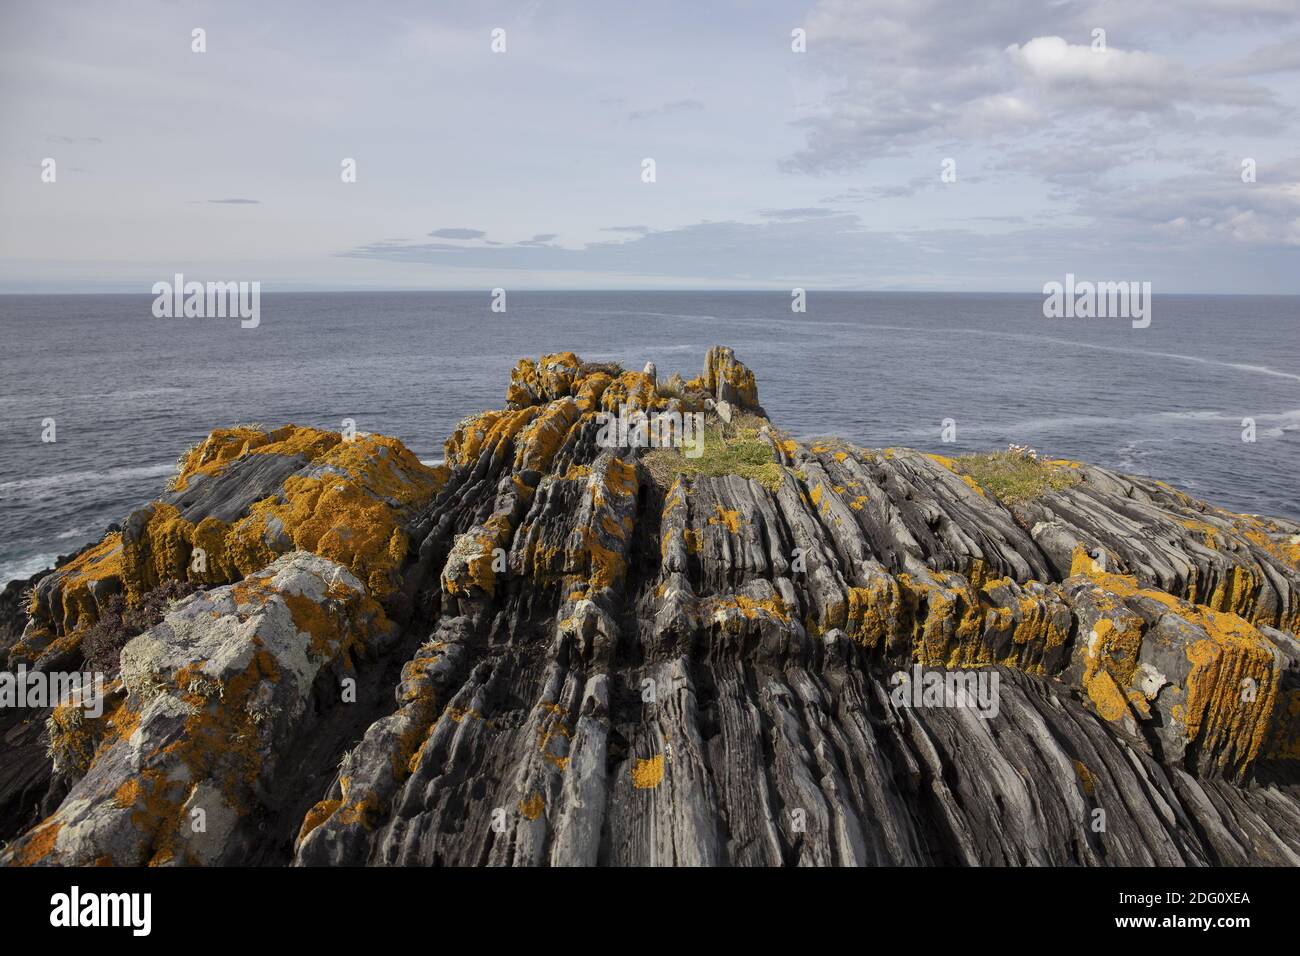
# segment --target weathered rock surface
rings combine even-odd
[[[305,552],[293,552],[238,583],[199,593],[178,602],[161,624],[131,641],[121,653],[121,677],[111,691],[124,698],[109,716],[93,722],[72,698],[54,712],[50,726],[55,763],[85,755],[88,768],[54,813],[4,851],[3,862],[82,865],[166,863],[227,864],[243,862],[268,836],[266,822],[280,802],[276,790],[302,784],[279,776],[283,764],[318,731],[316,713],[342,700],[343,681],[356,671],[355,656],[385,652],[395,631],[358,579],[338,564]]]
[[[153,577],[118,573],[119,588],[185,574],[190,554],[165,542],[217,540],[219,574],[123,651],[115,705],[93,732],[51,720],[53,753],[76,767],[70,791],[5,852],[5,861],[467,865],[1300,864],[1300,524],[1221,511],[1156,482],[1064,460],[1033,464],[1070,479],[1006,502],[949,459],[906,449],[864,450],[840,442],[798,443],[764,420],[753,374],[727,349],[713,348],[701,377],[664,392],[654,373],[586,365],[572,352],[521,361],[511,376],[505,408],[467,418],[447,441],[446,470],[422,477],[388,444],[397,494],[379,488],[374,467],[352,472],[317,449],[279,452],[267,463],[218,439],[182,472],[181,488],[123,530],[86,568],[144,541]],[[604,442],[601,414],[707,411],[713,428],[724,406],[732,429],[749,422],[770,446],[776,479],[697,468],[662,486],[651,476],[646,449]],[[303,534],[293,486],[337,468],[382,504],[390,547],[353,549],[327,535]],[[105,590],[85,568],[53,577],[28,626],[51,629],[44,656]],[[969,698],[925,694],[933,677],[970,690]],[[355,704],[337,694],[349,660],[357,670]],[[258,515],[256,556],[243,558],[247,516]],[[202,839],[183,826],[195,807],[209,810]],[[283,515],[286,557],[277,557],[271,511]],[[188,532],[149,530],[162,509]]]
[[[267,565],[278,556],[297,549],[312,551],[339,562],[361,576],[371,592],[385,601],[398,589],[410,542],[405,528],[414,513],[432,497],[445,475],[423,465],[395,439],[367,435],[348,440],[339,434],[289,425],[274,431],[246,427],[218,430],[184,456],[171,488],[154,502],[130,514],[121,529],[38,581],[32,593],[29,621],[20,640],[9,649],[8,664],[54,670],[75,661],[81,637],[97,618],[105,600],[121,593],[134,601],[164,580],[182,580],[206,586],[237,581]]]

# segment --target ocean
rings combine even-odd
[[[179,454],[214,428],[242,423],[310,425],[337,430],[350,417],[358,429],[398,436],[424,460],[442,458],[442,443],[463,416],[503,405],[509,370],[520,357],[570,349],[589,361],[655,362],[661,377],[698,374],[708,345],[729,344],[757,376],[760,400],[775,423],[801,437],[838,435],[868,447],[905,445],[952,454],[1024,444],[1044,453],[1154,477],[1232,510],[1300,518],[1300,296],[1155,296],[1151,326],[1137,330],[1125,319],[1044,319],[1042,295],[809,292],[807,313],[794,315],[783,292],[509,292],[506,313],[492,313],[487,290],[474,293],[263,293],[259,327],[241,330],[238,319],[155,319],[150,295],[0,295],[0,582],[29,575],[89,541],[163,490]],[[944,419],[956,422],[956,442],[940,440]],[[1255,442],[1242,441],[1244,418],[1255,421]],[[53,418],[56,441],[42,442],[45,420]]]

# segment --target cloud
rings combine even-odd
[[[1182,102],[1213,104],[1262,105],[1271,101],[1271,94],[1263,88],[1200,76],[1170,58],[1145,52],[1121,50],[1110,46],[1095,50],[1089,45],[1071,44],[1059,36],[1039,36],[1022,45],[1012,44],[1006,50],[1007,57],[1038,88],[1051,94],[1064,94],[1079,103],[1123,110],[1167,110]]]
[[[1035,105],[1018,96],[1010,94],[991,94],[967,103],[956,120],[955,127],[957,132],[979,136],[1041,124],[1044,116]]]
[[[834,215],[834,211],[828,208],[816,207],[801,207],[799,208],[775,209],[760,210],[758,214],[767,219],[789,220],[806,219]]]
[[[1113,206],[1116,217],[1153,227],[1160,235],[1223,245],[1222,240],[1245,246],[1300,246],[1300,155],[1281,162],[1258,166],[1255,183],[1243,183],[1238,160],[1225,160],[1218,169],[1178,177],[1162,183],[1160,190],[1132,190]]]
[[[580,287],[587,276],[626,288],[699,284],[883,287],[1023,288],[1041,272],[1115,272],[1133,263],[1182,288],[1297,291],[1295,169],[1277,163],[1294,154],[1300,110],[1300,9],[1296,0],[1182,0],[1173,16],[1163,0],[822,0],[716,30],[683,7],[607,9],[579,18],[542,3],[512,37],[510,56],[487,56],[480,11],[412,7],[389,19],[352,11],[299,34],[249,34],[217,77],[181,44],[173,50],[187,68],[152,55],[150,34],[123,26],[107,13],[15,0],[39,29],[0,32],[0,59],[16,103],[11,140],[33,144],[24,163],[48,150],[82,187],[72,218],[50,217],[44,203],[15,203],[0,268],[24,281],[29,260],[50,263],[49,274],[118,276],[134,260],[148,273],[183,251],[195,261],[264,261],[265,274],[306,284],[435,282],[446,287],[487,286]],[[190,195],[242,183],[249,192],[276,188],[265,214],[216,196],[235,211],[209,215],[260,222],[253,237],[202,229],[177,247],[167,227]],[[235,122],[254,140],[273,140],[314,176],[292,182],[255,154],[210,149],[201,127],[154,122],[178,95],[220,125]],[[366,202],[319,205],[338,169],[321,144],[360,156]],[[458,183],[431,215],[493,227],[428,229],[428,204],[411,203],[412,185],[427,181],[432,155],[441,181]],[[232,0],[209,30],[240,36],[256,9],[250,0]],[[674,171],[654,189],[637,182],[636,161],[651,152]],[[129,175],[169,149],[187,157],[186,169]],[[1241,184],[1239,162],[1246,155],[1264,162],[1256,184]],[[793,25],[808,28],[808,52],[792,55],[786,39]],[[128,265],[105,259],[101,223],[119,223],[111,251]],[[340,87],[333,53],[360,49]],[[512,135],[510,149],[484,133],[486,118]],[[438,124],[410,123],[430,102],[438,102]],[[1092,53],[1091,33],[1106,28],[1108,52]],[[956,159],[958,183],[941,182],[941,163]],[[108,130],[108,137],[54,134],[50,129]],[[15,170],[26,184],[37,182],[33,167]]]
[[[1087,144],[1088,128],[1067,144],[1028,143],[1002,155],[1005,168],[991,167],[988,177],[1037,178],[1053,186],[1052,204],[1032,203],[1023,208],[953,209],[962,227],[953,229],[945,217],[926,227],[900,226],[818,205],[761,209],[750,219],[726,219],[650,231],[638,226],[605,227],[619,238],[572,246],[554,245],[550,233],[504,247],[372,243],[340,253],[344,257],[477,271],[510,282],[510,274],[580,277],[582,282],[673,288],[704,282],[725,287],[924,288],[976,291],[1040,289],[1043,282],[1069,272],[1100,277],[1140,277],[1169,290],[1214,291],[1213,283],[1230,274],[1240,291],[1271,292],[1295,291],[1286,263],[1294,258],[1300,238],[1300,156],[1258,166],[1256,183],[1242,183],[1240,160],[1225,154],[1209,160],[1193,147],[1158,148],[1143,137],[1142,126],[1117,126],[1113,142]],[[904,184],[854,187],[823,201],[857,201],[942,189],[937,168]],[[1153,174],[1181,161],[1186,172]],[[1134,167],[1143,173],[1131,177],[1120,174]]]
[[[682,99],[663,104],[655,108],[634,110],[628,114],[627,118],[632,121],[642,120],[657,116],[687,111],[696,111],[704,109],[704,105],[701,101],[694,99]]]
[[[227,204],[238,205],[261,204],[261,200],[245,198],[225,198],[223,199],[210,199],[206,201],[210,204]]]
[[[476,229],[466,228],[443,228],[430,232],[428,235],[433,238],[464,240],[470,240],[482,238],[487,234],[484,231]]]
[[[915,176],[904,183],[851,187],[838,193],[822,198],[820,202],[841,204],[909,198],[920,192],[943,188],[947,185],[941,179],[941,164],[935,163],[932,171],[924,175]],[[983,181],[987,177],[979,175],[967,175],[963,172],[961,182],[971,184]]]
[[[871,51],[874,58],[863,66],[903,65],[914,70],[936,67],[959,68],[1005,45],[1010,38],[1025,36],[1026,32],[1042,32],[1072,17],[1073,9],[1036,0],[990,0],[979,4],[950,0],[820,0],[807,17],[810,52],[828,46],[830,54],[848,59]]]
[[[1099,89],[1135,85],[1144,89],[1156,90],[1165,95],[1186,89],[1186,70],[1164,57],[1142,52],[1130,52],[1108,47],[1094,50],[1090,45],[1071,44],[1059,36],[1039,36],[1022,45],[1012,44],[1005,50],[1011,61],[1038,81],[1050,86],[1077,86]]]
[[[1294,37],[1277,43],[1258,48],[1245,57],[1219,67],[1217,72],[1226,76],[1248,76],[1280,73],[1300,70],[1300,37]]]
[[[855,215],[834,215],[800,219],[708,222],[570,248],[547,243],[520,243],[499,247],[453,245],[444,243],[405,244],[373,243],[341,253],[344,257],[503,271],[556,271],[651,277],[675,277],[761,284],[838,271],[840,281],[848,281],[848,272],[859,273],[863,264],[858,257],[863,237],[862,225]]]
[[[803,80],[824,92],[793,121],[806,143],[779,164],[784,171],[822,176],[858,172],[877,161],[908,156],[948,140],[959,140],[963,149],[995,145],[1003,135],[1051,137],[1080,123],[1080,112],[1159,116],[1162,123],[1183,128],[1196,124],[1264,135],[1275,134],[1286,112],[1271,89],[1243,79],[1250,70],[1196,67],[1168,53],[1108,46],[1094,52],[1091,31],[1100,24],[1111,34],[1145,41],[1170,32],[1169,15],[1143,0],[1079,0],[1049,5],[1038,0],[993,0],[975,5],[961,0],[820,0],[808,15],[809,51],[799,66]],[[1200,0],[1204,16],[1174,23],[1173,31],[1224,30],[1226,25],[1296,21],[1294,0],[1245,0],[1234,18],[1227,0]],[[1289,42],[1270,47],[1262,59],[1270,70],[1291,69],[1297,53]],[[1096,121],[1114,123],[1112,115]]]

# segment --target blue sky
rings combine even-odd
[[[141,291],[179,271],[189,278],[260,281],[265,289],[764,288],[1034,291],[1070,271],[1084,278],[1151,281],[1157,292],[1300,293],[1300,0],[1062,0],[824,0],[814,3],[488,3],[9,3],[0,12],[0,291]],[[342,159],[356,159],[357,182],[341,182]],[[192,29],[206,30],[206,53],[191,52]],[[793,29],[806,30],[806,53],[791,50]],[[655,159],[655,183],[642,182],[642,159]],[[44,159],[56,160],[56,182],[41,182]],[[506,52],[492,52],[493,29],[505,29]],[[1254,160],[1257,181],[1242,182],[1242,160]],[[944,160],[954,161],[956,182],[943,182]]]

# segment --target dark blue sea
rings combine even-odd
[[[729,344],[757,374],[761,401],[775,422],[802,437],[836,434],[866,446],[907,445],[949,454],[1027,444],[1044,453],[1152,476],[1233,510],[1300,518],[1300,297],[1156,296],[1151,327],[1136,330],[1124,319],[1044,319],[1041,295],[872,293],[809,293],[807,314],[792,314],[786,292],[511,292],[506,314],[492,313],[486,293],[265,293],[258,329],[242,330],[237,319],[154,319],[149,295],[0,296],[0,581],[29,574],[90,540],[163,489],[178,454],[213,428],[249,422],[273,426],[289,422],[338,429],[343,418],[355,419],[358,429],[396,435],[425,460],[441,458],[443,441],[463,416],[502,404],[509,370],[518,357],[570,349],[588,361],[656,362],[660,374],[698,374],[708,344]],[[957,422],[957,442],[941,443],[943,419]],[[1255,420],[1257,441],[1242,442],[1243,417]],[[41,442],[45,418],[56,419],[56,442]]]

